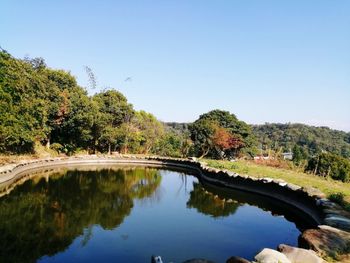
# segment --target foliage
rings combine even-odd
[[[198,156],[203,157],[209,154],[209,156],[219,158],[236,156],[240,153],[240,149],[244,150],[244,153],[251,155],[255,152],[255,139],[252,133],[249,125],[244,122],[237,119],[235,115],[226,111],[218,110],[214,110],[200,116],[198,120],[197,120],[189,126],[192,141],[194,142],[194,151]]]
[[[64,152],[63,151],[64,147],[60,144],[58,143],[54,143],[50,145],[50,148],[58,153]]]
[[[1,49],[0,57],[0,152],[7,153],[18,153],[35,152],[35,145],[41,143],[59,153],[71,154],[79,150],[107,152],[118,150],[122,152],[146,153],[156,153],[160,148],[160,141],[167,138],[171,141],[171,135],[167,134],[163,125],[151,114],[143,111],[135,112],[132,105],[128,103],[124,95],[113,89],[101,91],[89,97],[85,89],[77,85],[76,79],[69,72],[48,68],[42,58],[26,59],[22,60],[14,58],[5,51]],[[170,151],[169,154],[179,155],[180,145],[174,142],[173,147],[179,147]],[[96,79],[91,70],[87,68],[90,79],[96,87]]]
[[[124,95],[115,89],[103,90],[89,97],[86,90],[78,85],[75,77],[63,70],[49,68],[43,58],[34,58],[16,59],[4,50],[0,50],[0,152],[6,154],[18,154],[35,153],[36,145],[45,145],[48,152],[72,154],[78,151],[110,153],[115,150],[124,153],[158,154],[167,156],[184,157],[189,155],[206,156],[214,158],[230,158],[242,156],[254,156],[257,151],[257,137],[261,146],[261,150],[279,152],[293,149],[293,163],[300,168],[306,164],[306,160],[324,151],[332,152],[350,158],[350,134],[322,127],[318,128],[299,124],[270,124],[253,126],[253,134],[251,126],[240,120],[228,111],[216,110],[203,114],[193,124],[181,123],[162,123],[151,114],[144,111],[135,111]],[[86,67],[92,90],[97,86],[96,78],[90,68]],[[336,171],[343,173],[341,169],[332,167],[332,176],[347,180],[343,174],[335,175]]]
[[[281,149],[284,151],[289,151],[293,149],[295,145],[296,145],[305,152],[304,158],[318,154],[325,151],[340,155],[346,158],[350,158],[350,134],[342,131],[333,130],[327,127],[317,127],[300,124],[270,124],[268,123],[263,125],[253,125],[253,130],[255,135],[258,139],[260,147],[264,151],[271,149],[277,151]]]
[[[165,133],[163,124],[158,121],[155,116],[150,113],[143,111],[136,112],[133,122],[140,132],[141,139],[140,140],[139,151],[144,154],[153,153],[157,152],[155,147],[159,142],[160,139]]]
[[[307,151],[305,148],[300,146],[296,144],[296,146],[295,144],[292,150],[293,158],[292,160],[293,162],[296,166],[300,166],[305,163],[303,162],[309,158]]]
[[[177,134],[173,132],[166,132],[161,138],[158,142],[156,146],[156,153],[162,156],[181,157],[183,157],[181,150],[182,148],[182,138]]]
[[[244,144],[241,139],[234,135],[230,133],[227,129],[220,127],[216,127],[214,134],[212,138],[213,145],[216,149],[216,151],[223,154],[222,158],[223,157],[228,156],[236,156],[238,151],[243,147],[244,147]]]
[[[306,168],[307,171],[311,172],[320,176],[326,177],[330,177],[336,180],[340,180],[344,182],[350,181],[350,160],[346,159],[335,154],[327,153],[322,153],[317,156],[310,159]]]
[[[205,119],[198,119],[197,121],[190,125],[189,130],[190,130],[191,138],[194,143],[194,150],[197,155],[201,158],[207,155],[212,148],[213,148],[213,144],[212,139],[214,135],[215,131],[215,127],[217,127],[217,124],[213,121]]]

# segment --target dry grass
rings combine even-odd
[[[34,154],[28,154],[24,155],[0,155],[0,166],[1,166],[9,164],[14,164],[19,162],[23,160],[30,160],[39,159],[40,157]]]

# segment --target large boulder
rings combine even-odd
[[[345,255],[350,253],[350,233],[330,226],[325,225],[321,225],[318,229],[309,229],[303,232],[302,237],[301,235],[300,241],[301,245],[311,249],[315,251],[319,254],[324,257],[328,256],[333,258],[340,255]]]
[[[255,256],[255,261],[256,259],[257,263],[292,263],[285,255],[275,250],[267,248],[264,248],[260,253]]]
[[[325,263],[325,261],[319,257],[317,255],[314,251],[300,248],[293,247],[283,244],[282,244],[278,246],[278,251],[279,251],[285,255],[292,263]]]

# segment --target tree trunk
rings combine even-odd
[[[48,150],[50,147],[50,138],[47,138],[46,147]]]
[[[319,163],[320,159],[319,155],[318,158],[315,168],[314,173],[316,175]]]
[[[206,156],[209,152],[210,148],[208,146],[207,150],[204,151],[204,149],[202,155],[198,158],[201,159]]]
[[[108,147],[108,155],[111,155],[111,144],[109,142]]]

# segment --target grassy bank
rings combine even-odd
[[[328,197],[328,199],[332,195],[341,193],[344,197],[344,203],[340,204],[348,210],[350,210],[350,183],[344,183],[340,181],[336,181],[329,178],[325,178],[289,169],[284,169],[271,167],[259,164],[249,161],[239,161],[235,162],[225,161],[221,161],[205,159],[204,161],[210,166],[216,168],[231,170],[240,174],[244,175],[248,175],[258,177],[266,177],[278,179],[282,179],[288,182],[304,187],[313,187],[318,189],[325,193]]]

